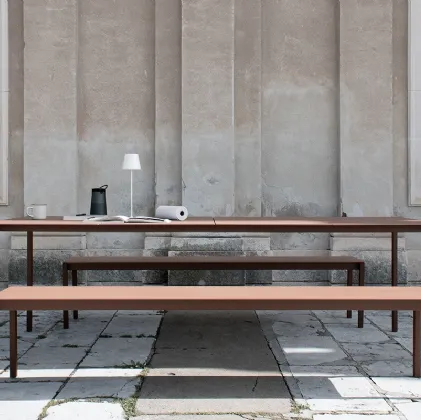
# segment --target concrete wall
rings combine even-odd
[[[51,215],[89,211],[90,189],[108,183],[108,213],[129,213],[129,174],[120,170],[124,152],[135,152],[141,155],[142,171],[135,173],[135,213],[151,215],[156,204],[186,204],[193,215],[297,216],[362,215],[402,215],[421,218],[421,208],[408,207],[407,118],[408,0],[223,0],[124,0],[116,1],[73,0],[26,0],[24,4],[25,49],[22,53],[22,25],[9,25],[16,32],[11,54],[18,72],[14,73],[16,94],[11,122],[14,132],[11,150],[20,160],[10,179],[16,183],[14,204],[0,214],[17,214],[26,203],[46,201]],[[271,235],[271,250],[277,253],[344,253],[364,251],[376,268],[387,265],[387,238],[357,240],[345,246],[343,236],[304,234]],[[82,250],[76,250],[71,239],[68,248],[71,252],[130,253],[145,247],[143,235],[88,235],[80,240]],[[420,235],[410,235],[402,242],[401,275],[412,281],[418,279],[421,242]],[[22,122],[22,54],[24,58],[25,150],[21,151]],[[22,22],[22,1],[11,2],[13,24]],[[328,276],[296,274],[293,280],[317,281]],[[284,273],[276,273],[275,281],[288,280]],[[22,156],[25,161],[25,179],[22,185]],[[55,262],[61,258],[48,250]]]
[[[24,110],[23,105],[24,83],[23,58],[24,52],[23,21],[23,0],[17,0],[9,3],[9,87],[10,91],[9,96],[9,132],[8,147],[9,151],[8,206],[0,206],[0,217],[17,217],[23,215],[24,199],[23,166],[24,152],[23,148],[24,134]],[[0,289],[7,284],[8,278],[8,269],[10,253],[10,234],[0,233]]]

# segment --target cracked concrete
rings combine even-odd
[[[411,340],[407,334],[412,326],[412,317],[402,313],[399,333],[390,333],[390,314],[367,312],[365,330],[356,328],[356,317],[347,321],[345,313],[336,311],[270,312],[222,312],[207,313],[171,312],[164,315],[152,312],[80,312],[80,320],[70,322],[70,330],[62,330],[61,312],[37,313],[34,331],[26,334],[24,313],[19,315],[19,379],[11,380],[8,373],[8,324],[3,315],[0,342],[0,419],[5,420],[37,420],[44,410],[48,420],[64,420],[87,416],[104,420],[124,420],[130,416],[134,420],[235,420],[239,419],[272,420],[312,419],[317,420],[419,420],[421,393],[421,380],[411,377]]]

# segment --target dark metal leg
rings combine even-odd
[[[347,286],[352,286],[353,282],[353,270],[347,270]],[[352,310],[348,310],[347,313],[347,318],[352,318]]]
[[[77,270],[72,270],[72,286],[74,287],[78,286],[78,283]],[[75,320],[78,319],[78,312],[79,311],[75,310],[73,312],[73,317]]]
[[[33,286],[33,264],[34,260],[33,243],[33,232],[28,231],[27,234],[27,286]],[[27,311],[27,331],[31,333],[33,326],[33,311]]]
[[[391,284],[393,286],[397,286],[398,284],[398,236],[397,232],[392,232],[392,241],[391,270],[391,277],[392,275]],[[392,311],[392,332],[398,332],[398,311]]]
[[[10,329],[10,378],[17,378],[17,362],[18,354],[17,331],[17,311],[9,311]]]
[[[65,262],[63,265],[63,286],[68,286],[68,270],[67,265]],[[68,310],[64,310],[63,313],[63,325],[64,329],[68,329],[69,327],[69,312]]]
[[[417,378],[421,378],[421,343],[420,339],[421,319],[421,311],[414,311],[413,314],[413,376]]]
[[[359,287],[361,287],[365,285],[365,266],[364,264],[360,264],[359,273]],[[364,326],[364,312],[363,310],[359,310],[358,313],[358,328],[363,328]]]

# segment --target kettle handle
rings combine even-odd
[[[106,185],[103,185],[99,188],[102,189],[106,190],[108,187],[108,185],[104,184]]]

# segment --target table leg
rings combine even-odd
[[[413,314],[413,376],[417,378],[421,378],[421,342],[420,338],[421,322],[421,311],[414,311]]]
[[[77,270],[72,270],[72,286],[74,287],[78,286],[78,281]],[[79,311],[75,310],[73,312],[73,319],[77,320],[78,318],[78,312]]]
[[[391,285],[395,287],[398,285],[398,236],[397,232],[392,232],[391,239],[392,239],[391,248],[392,252],[391,253]],[[398,332],[398,311],[392,311],[392,332]]]
[[[17,359],[18,355],[17,332],[17,311],[9,311],[10,334],[10,378],[17,378]]]
[[[352,286],[353,284],[353,270],[347,270],[347,286]],[[352,318],[352,310],[347,310],[347,318]]]
[[[63,280],[63,286],[68,286],[68,270],[67,265],[65,262],[63,265],[63,274],[62,272]],[[63,313],[63,327],[64,329],[68,329],[69,327],[69,312],[68,310],[64,310]]]
[[[363,263],[360,265],[359,272],[359,287],[361,287],[365,285],[365,266]],[[358,313],[358,328],[363,328],[364,326],[364,312],[363,310],[359,310]]]
[[[34,235],[32,231],[28,231],[27,234],[27,286],[33,286],[33,271],[34,255],[34,251],[33,246],[34,248],[33,237]],[[27,311],[27,321],[26,319],[27,328],[26,326],[28,332],[31,332],[33,327],[33,315],[32,311]]]

